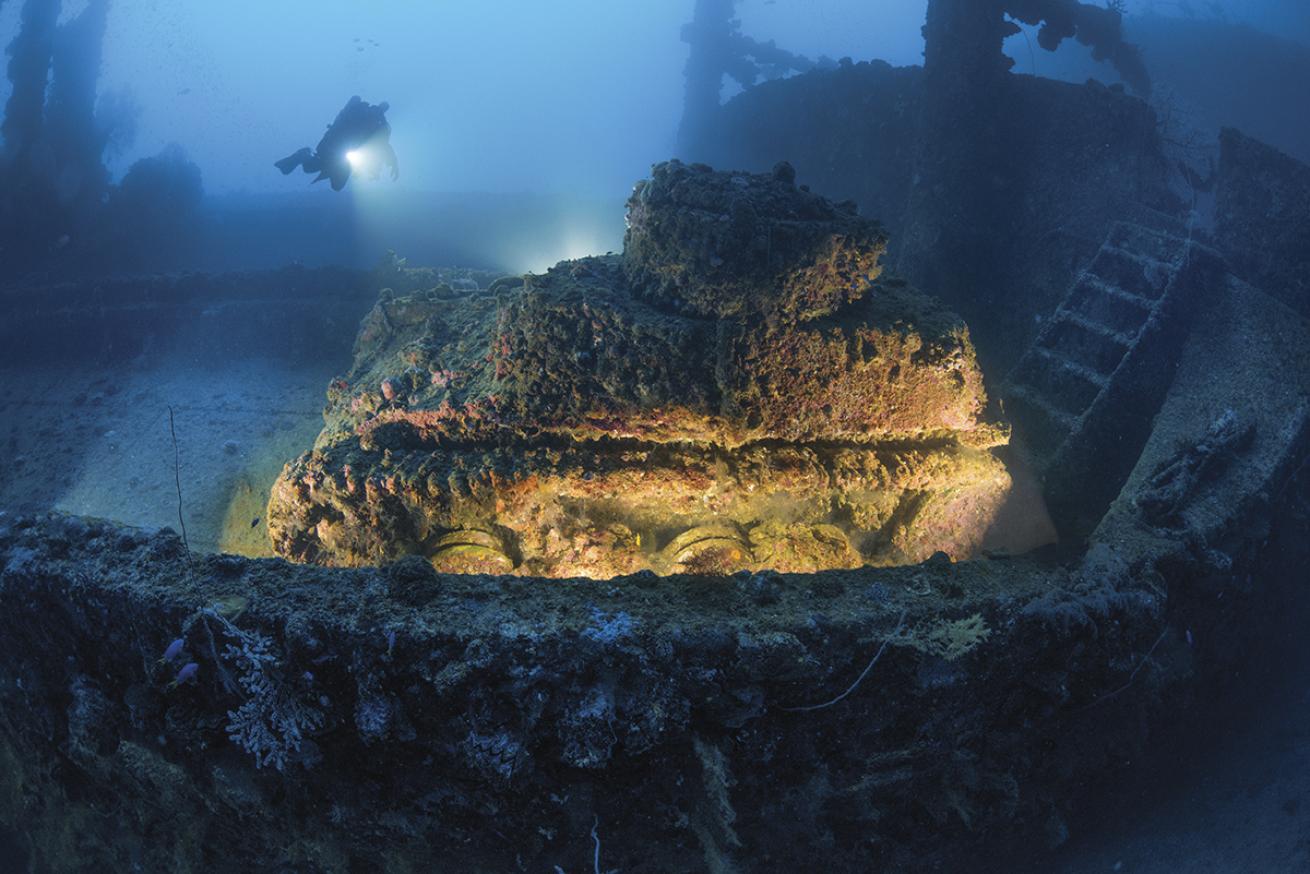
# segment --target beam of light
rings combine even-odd
[[[512,259],[514,269],[537,274],[544,273],[560,261],[577,259],[593,255],[605,254],[606,248],[599,235],[590,229],[565,227],[559,238],[541,247],[538,251],[518,253],[517,257]]]
[[[344,192],[350,198],[354,236],[354,251],[351,256],[361,265],[374,265],[389,250],[394,250],[402,257],[413,256],[407,244],[406,232],[410,232],[415,223],[409,217],[411,206],[403,190],[398,192],[388,178],[386,185],[375,183],[374,174],[376,156],[365,146],[346,153],[352,169],[352,177]]]
[[[351,201],[352,220],[354,227],[354,257],[362,264],[374,265],[388,249],[396,249],[404,256],[403,248],[394,237],[397,226],[404,227],[402,199],[397,198],[389,179],[387,185],[376,184],[382,171],[380,151],[370,141],[346,152],[345,157],[352,170],[350,182],[345,191]]]

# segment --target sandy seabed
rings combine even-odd
[[[310,446],[322,425],[321,408],[324,389],[333,374],[327,364],[291,368],[284,362],[262,359],[235,361],[220,370],[173,357],[162,361],[119,365],[100,370],[29,367],[0,370],[0,434],[9,474],[0,479],[0,505],[13,512],[49,509],[112,520],[145,528],[180,527],[169,406],[173,409],[185,525],[191,548],[256,556],[272,555],[263,518],[269,488],[286,461]]]

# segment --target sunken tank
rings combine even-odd
[[[879,225],[798,185],[786,163],[769,174],[730,173],[673,161],[657,165],[629,198],[624,253],[562,262],[544,274],[498,280],[488,289],[456,291],[445,286],[401,296],[384,289],[357,336],[351,372],[330,385],[324,427],[313,449],[288,464],[272,490],[267,519],[276,552],[298,561],[351,566],[423,554],[442,571],[605,577],[634,572],[725,572],[766,567],[795,572],[918,562],[940,551],[958,560],[974,554],[1010,488],[1010,476],[992,451],[1007,441],[1007,429],[985,421],[983,381],[965,324],[937,303],[898,280],[879,278],[887,237]]]

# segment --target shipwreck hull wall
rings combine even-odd
[[[872,862],[908,871],[958,863],[983,840],[1041,828],[1062,832],[1071,783],[1132,758],[1150,724],[1187,698],[1192,682],[1241,649],[1231,645],[1269,595],[1264,585],[1228,587],[1259,569],[1252,553],[1220,571],[1173,540],[1139,532],[1132,555],[1122,549],[1070,570],[1012,559],[785,577],[769,573],[720,578],[638,576],[610,582],[439,576],[413,560],[381,570],[338,571],[222,556],[188,560],[176,535],[140,533],[85,519],[49,517],[0,522],[0,761],[0,844],[37,870],[140,865],[147,870],[249,870],[251,863],[309,871],[418,870],[441,862],[461,870],[512,870],[519,862],[585,869],[599,840],[603,869],[647,871],[797,867],[821,857],[832,870],[867,870]],[[1200,651],[1186,645],[1186,628],[1212,635]],[[172,664],[159,657],[178,636],[186,648]],[[195,676],[173,685],[182,660],[196,663]]]
[[[512,870],[518,858],[579,869],[591,859],[594,826],[605,866],[635,871],[698,870],[714,858],[753,871],[802,864],[819,853],[839,870],[858,870],[872,857],[900,863],[921,852],[942,860],[972,840],[970,831],[1051,814],[1056,771],[1100,766],[1131,751],[1134,733],[1115,726],[1159,707],[1159,693],[1186,675],[1175,632],[1130,697],[1090,719],[1072,715],[1118,684],[1163,626],[1159,598],[1130,584],[1065,589],[1063,575],[1018,562],[923,566],[891,572],[837,572],[810,579],[745,574],[733,579],[633,578],[616,585],[439,577],[408,564],[385,571],[333,571],[219,557],[190,565],[171,532],[147,536],[77,519],[5,522],[0,605],[5,657],[2,683],[0,821],[36,871],[138,864],[153,870],[246,870],[251,860],[324,872],[448,863],[462,870]],[[267,692],[246,689],[249,664],[223,654],[228,645],[275,654]],[[170,688],[177,666],[158,663],[160,654],[179,633],[199,669],[195,679]],[[836,698],[889,635],[894,639],[863,685],[835,705],[797,711]],[[1056,758],[1035,753],[1077,735],[1088,745]],[[255,699],[271,730],[252,733],[244,704]],[[293,750],[284,730],[299,718],[305,739]],[[226,612],[237,594],[248,604],[238,617]]]
[[[1224,247],[1237,272],[1304,316],[1310,318],[1310,167],[1231,128],[1222,132],[1216,208],[1216,241]]]

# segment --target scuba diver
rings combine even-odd
[[[286,176],[301,166],[306,173],[318,173],[313,183],[329,178],[333,191],[342,190],[354,169],[369,173],[372,179],[377,179],[382,165],[389,166],[392,180],[398,179],[399,173],[396,155],[389,141],[391,129],[384,116],[390,105],[386,101],[374,106],[368,103],[353,95],[329,127],[315,149],[304,147],[274,164]]]

